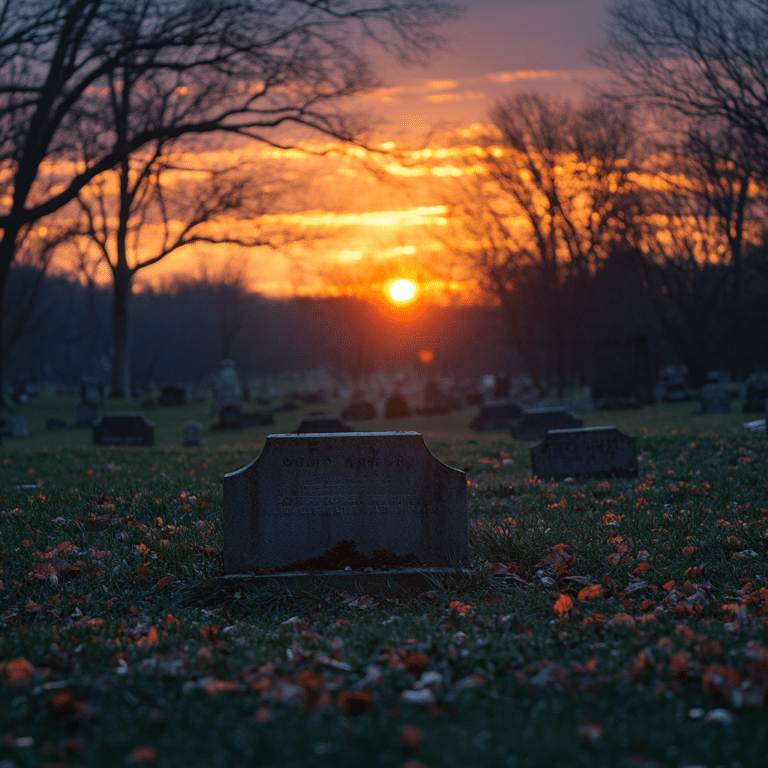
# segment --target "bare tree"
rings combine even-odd
[[[629,109],[607,109],[597,102],[576,109],[568,102],[550,100],[538,95],[522,94],[496,106],[491,115],[495,132],[486,138],[480,161],[484,171],[465,184],[451,205],[448,218],[460,223],[460,233],[447,243],[449,248],[467,255],[485,287],[500,300],[509,320],[513,343],[535,381],[543,375],[537,358],[543,346],[551,348],[556,364],[555,376],[561,393],[565,384],[566,351],[578,322],[578,312],[570,293],[580,280],[587,280],[615,244],[630,235],[634,129]]]
[[[621,96],[635,103],[642,102],[652,107],[670,108],[677,113],[696,118],[720,117],[749,133],[768,138],[768,5],[762,0],[615,0],[609,8],[612,20],[604,46],[592,55],[597,64],[610,68],[615,75]]]
[[[456,10],[443,0],[205,0],[139,0],[129,3],[119,0],[0,0],[0,154],[5,190],[0,206],[0,297],[4,296],[7,275],[28,226],[68,204],[95,178],[147,144],[190,134],[231,133],[279,145],[281,127],[292,124],[348,141],[360,138],[363,125],[340,109],[342,100],[377,84],[363,48],[372,41],[402,59],[419,59],[441,42],[433,28]],[[113,95],[126,88],[143,102],[143,120],[105,129],[103,119]],[[77,135],[90,137],[85,163],[77,154]],[[57,183],[50,185],[50,167]]]

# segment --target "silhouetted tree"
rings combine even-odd
[[[147,144],[180,136],[227,133],[279,144],[278,128],[293,123],[349,142],[361,136],[362,125],[342,112],[341,101],[377,83],[364,52],[365,42],[375,42],[404,59],[421,57],[440,42],[432,28],[455,10],[442,0],[287,0],[277,3],[266,0],[139,0],[127,3],[122,0],[0,0],[0,159],[6,191],[0,204],[0,311],[8,272],[30,225],[70,204],[89,182]],[[147,111],[140,123],[102,130],[112,96],[125,86],[140,96]],[[78,137],[88,139],[85,163],[78,155]]]

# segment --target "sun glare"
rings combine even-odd
[[[409,301],[414,297],[416,290],[415,285],[410,280],[404,279],[399,279],[391,284],[389,291],[392,300],[399,303],[403,303]]]

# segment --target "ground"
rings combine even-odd
[[[222,477],[255,458],[267,433],[292,430],[303,414],[281,414],[277,425],[234,433],[213,431],[202,404],[147,413],[157,424],[157,448],[93,448],[88,430],[45,433],[46,418],[57,415],[73,422],[76,401],[49,395],[18,411],[31,425],[27,441],[4,439],[0,473],[0,766],[192,765],[462,767],[511,766],[763,766],[768,736],[765,695],[768,688],[768,440],[742,430],[743,413],[702,416],[694,403],[648,407],[639,411],[585,414],[585,425],[613,424],[638,439],[639,479],[553,483],[530,478],[529,447],[504,433],[476,434],[467,428],[475,409],[454,414],[356,425],[366,429],[417,429],[438,458],[468,472],[471,570],[415,591],[387,584],[364,591],[323,586],[220,589]],[[182,423],[191,416],[204,423],[203,446],[184,449]]]

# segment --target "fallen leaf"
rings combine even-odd
[[[568,595],[562,592],[553,606],[553,611],[558,617],[563,617],[570,613],[573,607],[573,599]]]

